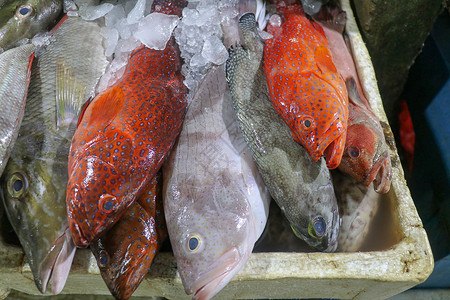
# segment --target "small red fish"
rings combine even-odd
[[[72,142],[69,157],[69,178],[66,198],[69,223],[74,242],[79,247],[85,247],[115,223],[136,198],[139,193],[154,176],[160,168],[180,131],[187,107],[187,90],[183,83],[181,72],[181,62],[178,47],[172,35],[164,50],[154,50],[141,46],[131,54],[125,73],[121,79],[107,91],[93,99],[86,108],[80,120]],[[188,3],[183,0],[158,0],[153,2],[152,12],[181,15],[182,8]]]
[[[379,193],[387,193],[390,188],[392,173],[391,165],[388,147],[385,140],[384,133],[378,118],[372,110],[368,101],[365,96],[357,74],[356,66],[351,53],[351,48],[348,41],[344,39],[344,30],[346,23],[346,13],[335,4],[330,3],[322,7],[321,11],[314,17],[322,26],[330,47],[334,62],[339,72],[346,82],[349,100],[349,112],[347,134],[344,151],[341,162],[339,166],[340,170],[350,175],[359,182],[364,183],[367,188],[373,181],[375,190]]]
[[[97,260],[103,279],[113,295],[117,299],[128,299],[134,292],[148,272],[155,256],[167,236],[167,230],[163,213],[162,194],[162,177],[160,171],[147,186],[145,190],[113,227],[96,242],[91,243],[90,247]]]
[[[281,20],[277,15],[273,15],[269,21],[268,32],[272,34],[273,38],[266,40],[264,51],[264,69],[268,81],[269,91],[274,107],[292,130],[294,140],[303,145],[315,162],[324,154],[329,168],[335,168],[339,166],[345,144],[348,114],[348,100],[346,88],[344,81],[334,65],[326,38],[320,26],[306,17],[300,4],[288,4],[284,1],[275,1],[277,9],[282,15]]]

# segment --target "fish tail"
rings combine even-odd
[[[321,9],[314,17],[315,20],[319,22],[324,26],[343,34],[345,27],[347,18],[346,17],[346,12],[341,9],[337,1],[331,1],[327,4],[321,7]]]
[[[188,1],[184,0],[154,0],[152,4],[151,13],[156,12],[165,14],[170,15],[176,15],[180,17],[181,17],[183,8],[187,6]]]

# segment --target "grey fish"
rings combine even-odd
[[[245,264],[249,258],[256,241],[263,231],[266,223],[270,198],[248,148],[238,127],[231,103],[231,96],[226,82],[224,66],[219,66],[210,70],[199,87],[188,109],[179,139],[163,169],[164,212],[169,235],[180,276],[187,294],[194,293],[193,299],[210,299],[224,287]]]
[[[257,33],[254,13],[247,13],[242,16],[239,21],[245,48],[238,46],[231,49],[229,58],[227,62],[227,78],[231,91],[234,106],[240,127],[251,150],[260,172],[269,191],[286,216],[297,236],[303,239],[311,246],[321,251],[332,251],[336,250],[339,225],[339,217],[337,204],[329,171],[322,157],[317,163],[313,162],[305,149],[293,140],[289,128],[280,117],[272,105],[269,97],[267,83],[262,66],[263,44]]]
[[[0,54],[0,102],[1,106],[0,115],[0,176],[5,167],[18,134],[21,122],[23,118],[28,87],[30,79],[30,69],[35,47],[32,45],[24,45]]]
[[[54,24],[56,23],[57,18],[61,15],[63,7],[63,0],[29,0],[25,1],[11,0],[0,1],[0,48],[7,50],[14,47],[17,43],[19,41],[25,38],[31,38],[36,34],[40,32],[45,31]]]
[[[100,34],[100,28],[96,23],[87,22],[75,17],[69,17],[56,31],[47,47],[33,63],[25,113],[16,143],[2,178],[3,199],[8,217],[21,242],[38,288],[43,294],[51,277],[53,294],[59,293],[63,288],[69,272],[75,249],[68,227],[65,197],[68,177],[68,155],[71,142],[83,102],[94,95],[94,89],[107,64],[102,43],[103,39]]]
[[[374,190],[373,182],[367,188],[364,183],[358,182],[349,175],[336,170],[332,174],[342,222],[339,235],[337,251],[344,252],[353,252],[359,250],[366,238],[373,218],[377,212],[380,202],[381,195]]]

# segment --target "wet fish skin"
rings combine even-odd
[[[299,4],[276,0],[276,6],[281,15],[272,15],[267,26],[269,32],[274,37],[266,40],[264,51],[264,67],[273,105],[291,129],[294,140],[306,148],[310,156],[316,161],[323,155],[326,157],[327,166],[331,169],[337,168],[340,162],[344,148],[346,136],[348,113],[348,100],[345,82],[337,71],[332,60],[327,41],[319,25],[307,18]]]
[[[160,168],[180,132],[187,106],[187,89],[183,84],[183,77],[181,73],[181,62],[178,47],[172,35],[164,50],[154,50],[141,46],[131,54],[123,77],[115,84],[102,94],[94,98],[87,107],[81,117],[72,142],[69,157],[69,179],[66,197],[69,223],[75,244],[79,247],[86,247],[114,225],[136,198],[138,194],[153,177]],[[153,2],[152,11],[181,15],[182,7],[187,1],[158,0]]]
[[[335,65],[342,76],[346,83],[349,99],[349,114],[347,132],[347,136],[344,151],[339,169],[355,178],[357,181],[362,182],[367,186],[373,182],[375,190],[380,193],[387,193],[390,187],[392,171],[388,147],[378,118],[372,110],[368,101],[365,96],[359,79],[349,43],[345,41],[344,35],[344,30],[346,23],[346,14],[337,4],[331,3],[323,7],[315,19],[321,24],[328,41]]]
[[[115,225],[98,240],[91,243],[90,247],[96,259],[102,276],[113,296],[117,299],[128,299],[139,285],[148,272],[156,254],[158,252],[167,236],[167,230],[163,213],[162,194],[162,176],[160,171],[149,183],[142,193]]]
[[[75,129],[82,103],[88,99],[94,91],[96,84],[106,68],[106,60],[99,26],[93,23],[70,17],[59,28],[51,38],[51,42],[33,63],[26,107],[18,138],[2,178],[3,199],[9,219],[20,240],[29,263],[37,286],[42,293],[46,291],[48,282],[52,280],[52,291],[55,295],[60,292],[64,286],[69,272],[75,249],[68,227],[65,198],[68,178],[67,169],[67,160],[71,139]]]
[[[337,240],[339,225],[339,217],[337,204],[329,171],[322,157],[317,163],[313,161],[304,148],[293,140],[290,128],[286,125],[272,105],[269,94],[265,75],[262,67],[263,45],[256,30],[254,14],[246,14],[241,17],[240,25],[244,41],[244,47],[238,46],[230,50],[230,57],[227,62],[227,78],[231,91],[233,102],[239,125],[249,146],[266,185],[274,199],[281,208],[295,233],[313,247],[321,251],[334,251],[337,245]],[[321,236],[313,236],[309,229],[320,217],[323,221],[325,229]]]
[[[217,66],[209,71],[200,85],[191,103],[177,144],[163,168],[163,179],[164,211],[170,239],[183,285],[187,294],[194,294],[193,299],[210,299],[222,289],[246,263],[252,251],[254,244],[263,231],[267,219],[270,197],[259,175],[255,164],[239,130],[231,104],[231,98],[226,82],[224,66]]]
[[[31,38],[38,33],[46,30],[55,23],[58,17],[62,14],[63,8],[63,0],[29,0],[25,1],[17,0],[6,0],[1,2],[0,3],[0,48],[7,50],[14,47],[17,42],[25,38]]]
[[[354,252],[359,250],[366,238],[370,228],[371,222],[377,211],[381,200],[381,195],[374,190],[371,183],[368,188],[362,183],[358,182],[352,177],[337,170],[333,172],[333,181],[339,206],[339,209],[342,221],[339,234],[337,251],[342,252]]]
[[[26,98],[31,73],[30,68],[33,60],[35,47],[32,45],[24,45],[0,54],[0,86],[2,87],[0,91],[0,103],[2,108],[0,112],[0,176],[6,166],[8,159],[15,143],[24,114]]]

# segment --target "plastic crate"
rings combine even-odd
[[[372,240],[391,241],[380,250],[375,246],[364,252],[350,253],[320,253],[316,252],[304,253],[277,252],[253,253],[246,265],[224,289],[214,299],[299,298],[382,299],[397,294],[422,282],[428,277],[433,268],[433,258],[427,236],[416,210],[406,183],[391,131],[384,112],[369,54],[360,35],[348,0],[342,3],[348,18],[347,29],[356,58],[361,81],[374,111],[381,120],[391,147],[390,151],[393,167],[393,179],[390,191],[383,200],[389,219],[389,228],[383,232],[372,232]],[[151,270],[134,294],[135,296],[160,297],[171,299],[191,299],[185,293],[176,266],[173,254],[165,252],[157,254]],[[33,282],[29,267],[24,261],[24,255],[20,247],[1,242],[0,247],[0,297],[6,297],[10,288],[28,294],[40,295]],[[88,249],[82,249],[77,251],[71,271],[62,294],[110,294],[100,275],[95,259]]]

